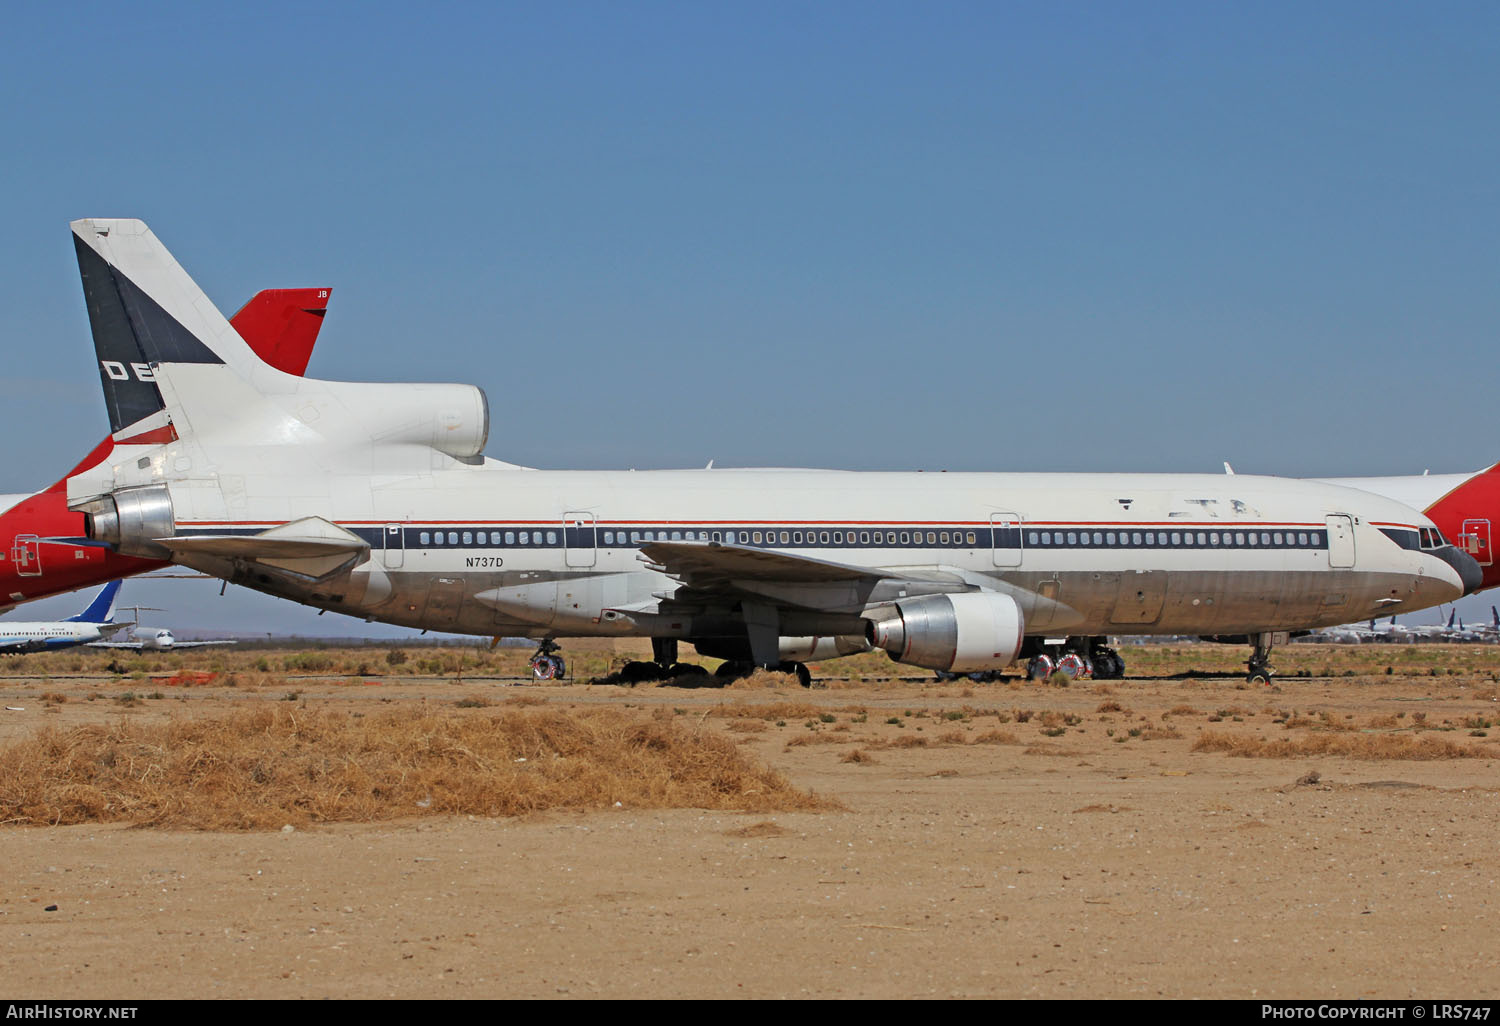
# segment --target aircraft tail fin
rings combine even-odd
[[[163,364],[228,368],[241,378],[268,369],[143,222],[132,219],[81,219],[71,224],[111,429],[118,442],[166,442],[177,436],[170,428],[174,418],[191,412],[159,372]],[[211,404],[218,399],[198,389],[197,399]]]
[[[326,314],[331,288],[263,289],[230,318],[231,324],[258,355],[267,363],[286,373],[300,376],[304,374]]]
[[[72,617],[67,618],[68,622],[79,622],[100,624],[109,622],[113,617],[114,608],[122,583],[118,578],[106,584],[82,612]]]

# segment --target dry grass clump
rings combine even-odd
[[[809,703],[785,702],[754,704],[721,704],[712,711],[711,715],[723,717],[787,721],[817,719],[823,711],[820,707]]]
[[[867,741],[867,747],[874,749],[901,749],[924,748],[930,747],[931,743],[926,737],[914,735],[904,735],[891,740],[875,740]]]
[[[840,760],[841,763],[860,764],[874,764],[879,761],[862,749],[856,748],[845,754]]]
[[[125,724],[45,730],[0,752],[0,822],[38,825],[107,822],[178,828],[249,830],[315,822],[378,821],[425,814],[515,815],[555,808],[678,807],[759,811],[807,810],[831,807],[832,803],[793,788],[781,775],[747,760],[729,738],[606,708],[578,711],[498,709],[492,712],[396,711],[363,717],[342,712],[307,710],[277,703],[215,719],[180,719],[153,726]]]
[[[819,731],[796,735],[786,741],[785,746],[789,748],[812,745],[835,744],[849,744],[853,739],[847,736],[836,735],[832,733]]]
[[[1271,740],[1216,731],[1205,731],[1191,747],[1194,752],[1224,752],[1232,756],[1260,758],[1288,758],[1312,756],[1338,756],[1368,760],[1439,760],[1463,758],[1493,758],[1495,753],[1475,745],[1466,745],[1428,735],[1417,737],[1406,735],[1370,735],[1343,733],[1315,733],[1302,738]]]
[[[726,685],[729,689],[793,689],[802,690],[801,682],[795,674],[785,673],[758,668],[749,675],[735,679]]]

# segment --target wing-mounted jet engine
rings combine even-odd
[[[895,602],[889,615],[865,620],[866,639],[873,645],[886,651],[894,661],[945,672],[962,673],[1003,669],[1013,663],[1024,641],[1024,618],[1018,604],[1009,595],[986,592],[962,593],[924,596]]]

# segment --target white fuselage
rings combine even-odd
[[[863,473],[797,470],[716,470],[636,472],[544,472],[493,465],[455,465],[400,479],[331,475],[303,484],[299,512],[313,511],[370,542],[369,558],[334,579],[311,582],[206,556],[182,560],[240,583],[354,615],[427,628],[482,634],[690,636],[721,612],[717,595],[680,593],[678,578],[643,565],[639,547],[652,541],[716,542],[891,573],[948,576],[973,587],[1011,593],[1025,616],[1026,632],[1235,634],[1331,625],[1449,601],[1463,590],[1451,568],[1431,554],[1394,544],[1381,528],[1415,531],[1428,522],[1408,507],[1365,492],[1314,482],[1248,476]],[[858,630],[858,617],[894,596],[796,581],[735,580],[729,593],[761,595],[786,610],[783,633],[797,635]],[[178,534],[255,533],[287,519],[280,507],[257,519],[252,498],[232,517],[227,503],[210,516],[204,488],[173,489]],[[254,480],[244,481],[244,494],[258,494]]]

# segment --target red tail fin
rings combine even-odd
[[[230,323],[263,361],[286,373],[300,376],[304,374],[326,311],[331,289],[325,288],[263,290],[257,294],[230,319]]]

